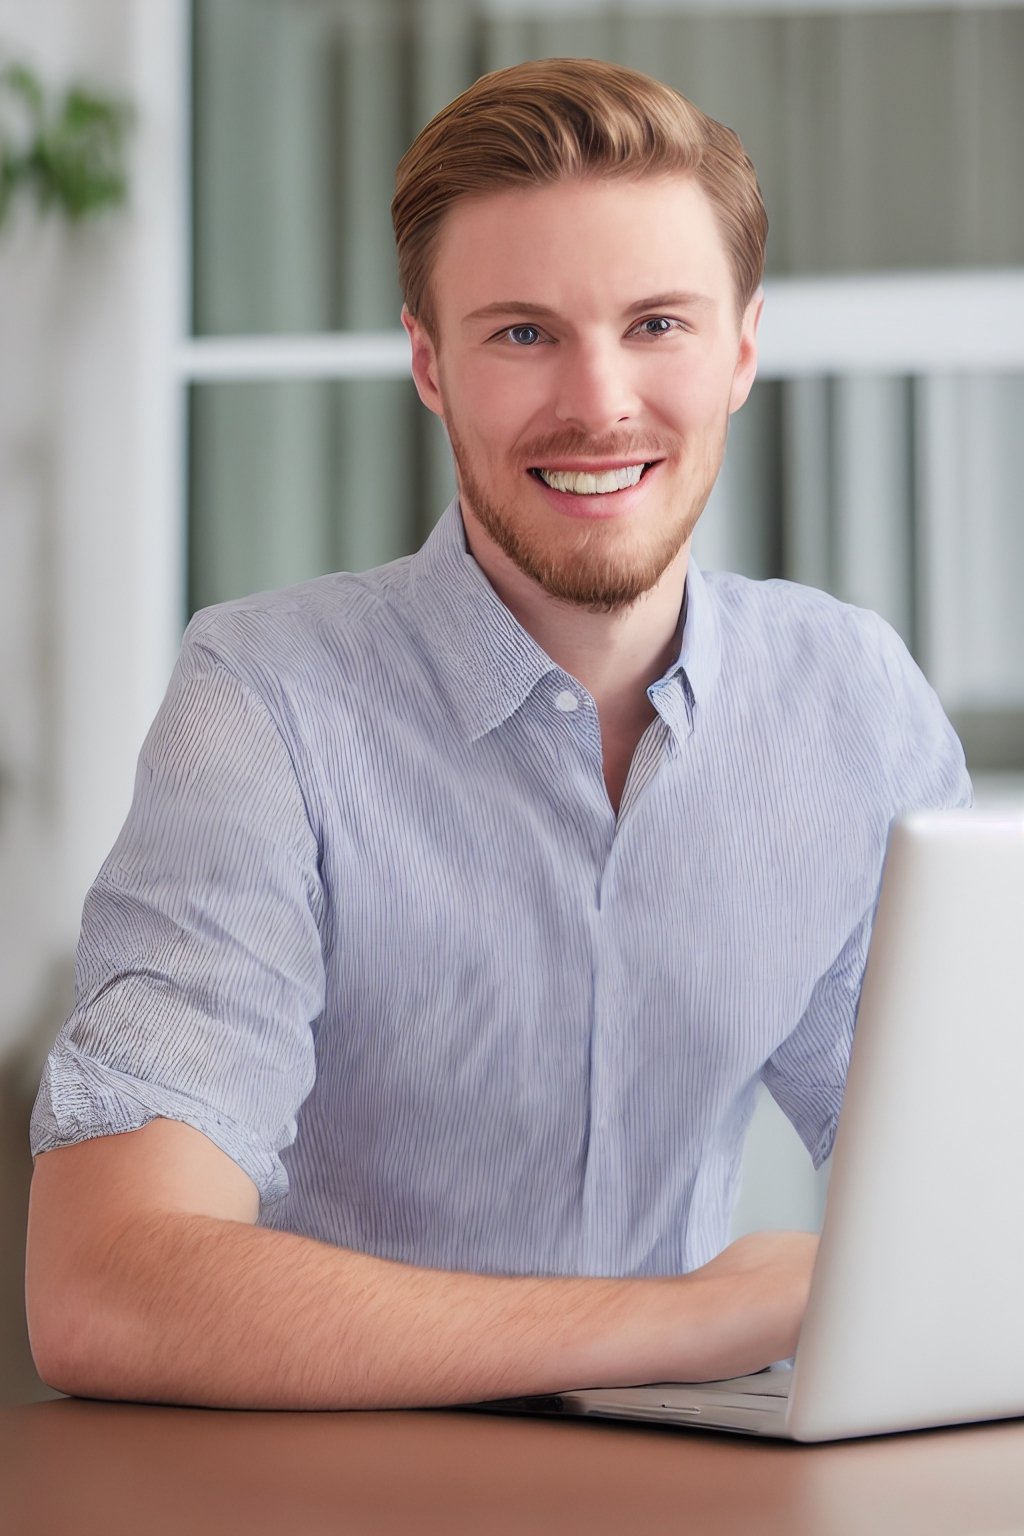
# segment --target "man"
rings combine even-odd
[[[729,421],[754,381],[766,220],[752,169],[736,138],[658,82],[602,63],[548,60],[487,76],[428,125],[400,165],[394,215],[416,389],[450,434],[460,495],[418,555],[362,577],[339,575],[208,611],[192,621],[167,699],[144,746],[131,817],[89,896],[80,945],[77,1006],[51,1055],[36,1109],[28,1293],[32,1340],[43,1377],[71,1392],[227,1405],[337,1407],[464,1401],[580,1385],[723,1376],[759,1367],[794,1349],[815,1249],[809,1234],[763,1234],[726,1247],[743,1137],[758,1081],[765,1080],[820,1163],[832,1145],[887,828],[901,810],[964,803],[970,794],[961,751],[928,686],[882,621],[791,585],[700,575],[689,542],[719,467]]]

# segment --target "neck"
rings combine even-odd
[[[651,708],[645,692],[648,686],[662,676],[679,651],[679,625],[689,554],[689,539],[652,589],[633,605],[608,613],[591,611],[551,596],[515,565],[474,520],[464,519],[469,549],[505,605],[552,660],[582,684],[593,697],[603,721],[613,724],[650,716]]]

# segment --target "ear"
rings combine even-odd
[[[742,318],[736,367],[734,373],[729,408],[730,415],[741,407],[749,395],[756,373],[758,356],[757,335],[764,303],[763,289],[759,289],[750,301]]]
[[[436,348],[423,323],[403,305],[401,319],[411,343],[412,376],[420,399],[427,408],[443,419],[443,410]]]

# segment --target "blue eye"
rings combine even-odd
[[[533,346],[540,340],[541,334],[538,328],[531,325],[524,324],[510,327],[507,334],[511,341],[517,346]]]
[[[652,317],[641,322],[640,330],[649,335],[663,335],[675,328],[676,322],[667,317]]]

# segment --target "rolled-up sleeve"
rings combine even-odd
[[[795,1128],[811,1156],[815,1168],[820,1167],[832,1151],[853,1038],[856,1015],[873,914],[873,909],[858,925],[834,963],[815,986],[803,1018],[762,1069],[762,1080]]]
[[[325,1004],[317,841],[288,742],[259,694],[202,644],[187,636],[178,668],[142,751],[128,820],[87,898],[76,966],[76,1004],[48,1059],[32,1119],[33,1153],[140,1127],[158,1116],[184,1122],[203,1132],[251,1177],[266,1205],[288,1188],[280,1152],[294,1140],[298,1110],[314,1083],[314,1026]]]

